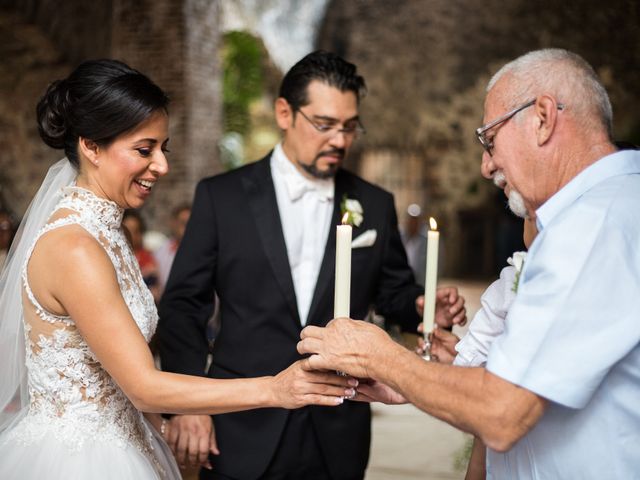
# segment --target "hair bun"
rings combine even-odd
[[[70,101],[66,80],[59,80],[50,84],[46,92],[38,103],[36,108],[39,133],[44,142],[52,148],[61,149],[65,148],[65,141],[67,134],[67,118]]]

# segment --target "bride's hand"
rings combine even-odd
[[[308,405],[336,406],[343,403],[344,398],[352,398],[356,393],[354,389],[358,383],[353,377],[338,376],[335,372],[307,371],[302,368],[303,361],[298,361],[272,378],[271,386],[272,394],[276,406],[289,409],[297,408]]]

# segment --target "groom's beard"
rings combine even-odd
[[[334,177],[344,158],[346,153],[345,149],[332,149],[330,150],[321,152],[316,156],[311,164],[304,164],[298,161],[298,163],[302,169],[315,178],[320,179],[328,179]],[[330,164],[326,170],[322,171],[317,167],[320,158],[327,155],[338,156],[341,162],[334,164]]]
[[[511,188],[508,197],[508,205],[510,210],[517,216],[524,219],[529,218],[524,199],[520,193],[513,188]],[[504,174],[500,169],[493,175],[493,181],[496,186],[504,190],[506,183],[506,179]]]

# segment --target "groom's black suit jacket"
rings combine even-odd
[[[296,350],[301,328],[292,278],[268,157],[263,160],[227,173],[202,180],[197,187],[191,216],[182,242],[178,250],[160,307],[159,335],[162,365],[164,370],[203,376],[208,346],[204,330],[211,313],[214,289],[220,298],[221,327],[214,343],[213,363],[207,374],[211,377],[226,379],[274,375],[300,358]],[[396,214],[392,195],[345,170],[338,170],[335,179],[335,196],[332,224],[306,324],[324,326],[333,316],[335,244],[335,225],[340,224],[340,203],[344,195],[359,201],[364,209],[364,221],[353,233],[354,238],[366,230],[376,229],[377,237],[374,246],[352,250],[351,318],[365,318],[371,306],[387,318],[414,329],[419,321],[414,302],[422,290],[414,282],[398,232]],[[288,410],[271,408],[215,416],[215,430],[221,454],[213,459],[214,468],[221,473],[239,479],[256,479],[264,472],[273,456],[289,414]],[[347,401],[339,407],[307,407],[328,469],[334,479],[360,478],[368,462],[370,437],[370,410],[368,404]]]

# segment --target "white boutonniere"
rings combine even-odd
[[[344,217],[345,214],[348,214],[347,219],[345,223],[359,228],[363,220],[363,209],[359,201],[355,199],[349,199],[346,194],[342,197],[341,206],[341,217]]]
[[[517,293],[520,277],[521,272],[524,264],[527,253],[526,251],[517,251],[519,252],[514,252],[512,256],[507,259],[508,264],[515,267],[516,271],[515,277],[512,289],[512,291]]]

